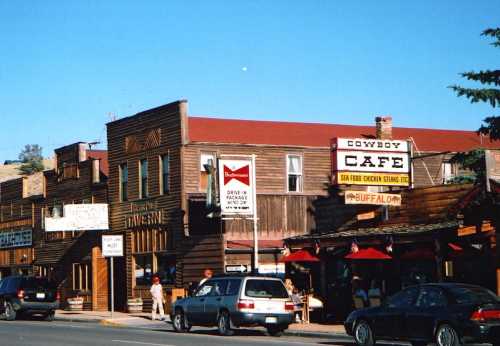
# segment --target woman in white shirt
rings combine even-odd
[[[153,279],[153,283],[150,289],[151,295],[153,300],[152,311],[152,320],[156,320],[156,314],[158,308],[160,315],[160,320],[164,320],[163,298],[163,294],[162,285],[160,284],[160,280],[158,276],[154,276]]]

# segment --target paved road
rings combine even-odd
[[[86,323],[31,321],[0,321],[0,346],[26,346],[30,345],[43,346],[67,346],[71,345],[114,346],[169,346],[236,345],[240,346],[255,345],[271,345],[275,346],[286,345],[296,346],[301,345],[336,345],[353,346],[350,342],[344,338],[337,339],[329,338],[306,338],[283,336],[279,338],[264,335],[261,331],[248,329],[244,330],[238,330],[234,336],[228,337],[219,337],[214,329],[199,329],[186,334],[178,334],[166,329],[156,330],[134,329],[104,327],[93,323]]]

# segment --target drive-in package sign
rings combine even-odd
[[[219,176],[220,196],[221,210],[222,214],[240,214],[249,215],[253,214],[253,201],[252,168],[252,160],[235,160],[221,159],[219,162]]]

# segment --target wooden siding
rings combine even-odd
[[[107,310],[108,306],[107,271],[108,270],[106,260],[100,256],[100,244],[101,234],[97,232],[46,232],[43,228],[43,217],[48,216],[48,210],[55,205],[61,205],[77,203],[107,203],[108,198],[106,178],[98,183],[93,183],[93,159],[85,160],[85,143],[76,143],[56,150],[58,170],[56,169],[44,172],[45,180],[45,198],[38,203],[34,211],[36,232],[35,237],[35,265],[54,268],[53,278],[58,282],[61,293],[61,300],[64,304],[66,298],[80,295],[84,297],[87,308],[95,310]],[[90,271],[89,275],[92,288],[88,291],[74,291],[73,286],[73,266],[75,264],[88,264]],[[75,167],[77,175],[64,176],[64,167]]]
[[[213,153],[216,155],[256,155],[256,180],[258,194],[281,194],[286,193],[287,189],[286,164],[286,158],[287,154],[297,154],[303,157],[303,193],[307,194],[322,195],[326,194],[326,188],[330,178],[330,153],[328,149],[314,148],[309,149],[265,146],[239,145],[215,144],[202,144],[194,143],[186,146],[184,153],[184,176],[183,176],[186,193],[194,193],[203,192],[200,188],[200,157],[201,153]]]
[[[313,229],[312,233],[327,233],[350,229],[381,226],[392,224],[422,224],[443,221],[453,216],[448,215],[449,211],[468,193],[472,190],[473,186],[469,184],[457,185],[450,184],[402,191],[402,205],[399,207],[389,207],[389,219],[386,221],[382,221],[382,208],[378,206],[349,205],[345,205],[341,196],[332,195],[326,198],[320,198],[314,202],[314,213],[316,216],[316,229]],[[357,221],[357,214],[375,211],[375,218],[364,221]]]
[[[182,118],[186,116],[183,102],[176,102],[171,104],[143,112],[131,117],[121,119],[108,124],[109,193],[110,213],[110,228],[113,233],[126,233],[125,255],[124,282],[127,288],[127,297],[132,297],[136,294],[134,290],[135,285],[133,252],[134,248],[138,251],[142,244],[135,244],[132,234],[138,231],[148,234],[160,234],[166,231],[168,236],[161,238],[156,245],[156,249],[145,247],[146,250],[165,250],[173,254],[178,252],[177,244],[183,235],[183,214],[181,208],[182,183],[181,178],[181,147],[182,143],[181,128]],[[147,212],[161,213],[162,223],[154,225],[135,225],[131,227],[127,227],[127,218],[143,214]],[[169,155],[169,194],[162,194],[160,190],[160,162],[159,157],[163,155]],[[148,197],[140,200],[139,163],[143,159],[148,159]],[[128,201],[122,202],[119,195],[120,188],[119,165],[126,163],[128,168]]]

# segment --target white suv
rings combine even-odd
[[[192,297],[178,300],[173,304],[171,319],[176,332],[187,332],[193,325],[206,326],[217,326],[220,335],[232,335],[232,329],[242,326],[264,326],[270,335],[278,336],[292,323],[294,306],[281,280],[277,278],[239,275],[241,276],[225,275],[211,278],[198,288]]]

